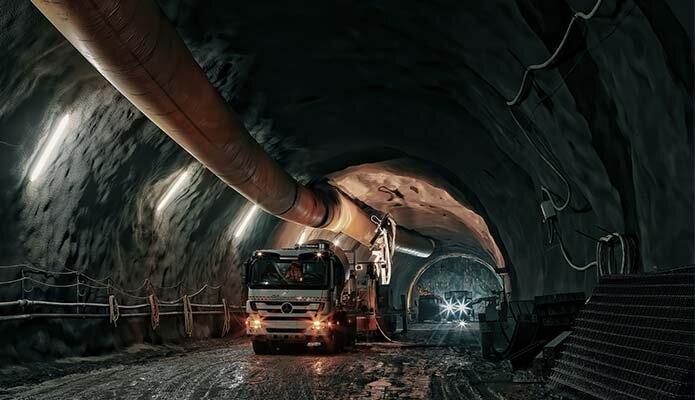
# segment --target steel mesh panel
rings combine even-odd
[[[565,351],[553,370],[550,380],[550,386],[569,399],[691,399],[695,397],[693,385],[695,362],[695,269],[688,268],[666,273],[604,277],[576,321],[575,327],[567,342]]]

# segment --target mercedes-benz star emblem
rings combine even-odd
[[[286,314],[289,313],[291,313],[293,308],[291,304],[286,302],[281,305],[281,311]]]

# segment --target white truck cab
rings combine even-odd
[[[326,241],[318,241],[286,249],[257,250],[246,264],[246,281],[248,288],[246,331],[252,340],[254,353],[265,354],[280,346],[297,345],[320,345],[330,352],[341,351],[344,345],[354,341],[356,320],[351,308],[350,295],[344,290],[350,281],[350,266],[346,257],[341,249]]]

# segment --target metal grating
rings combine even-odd
[[[655,274],[608,276],[601,279],[598,286],[576,321],[575,328],[567,342],[566,349],[557,363],[550,380],[550,387],[569,399],[695,399],[694,379],[695,359],[695,268],[691,267]]]

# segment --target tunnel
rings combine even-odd
[[[219,0],[3,0],[0,4],[0,399],[695,399],[695,273],[694,8],[692,0],[292,1],[286,2]]]

